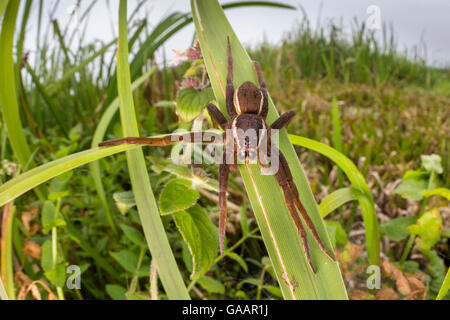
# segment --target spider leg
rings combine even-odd
[[[281,115],[276,121],[272,123],[271,128],[274,129],[280,129],[287,126],[296,114],[296,111],[294,110],[290,110]]]
[[[307,239],[307,235],[300,218],[295,207],[292,191],[289,185],[288,180],[288,174],[285,169],[280,163],[279,169],[275,175],[278,183],[284,194],[286,205],[294,222],[301,239],[305,254],[308,262],[314,274],[317,274],[311,260],[310,252],[308,243]],[[279,153],[281,158],[283,154]]]
[[[325,247],[312,221],[300,200],[298,190],[293,180],[293,178],[286,159],[283,154],[279,150],[280,167],[285,173],[286,178],[286,182],[291,192],[292,197],[295,204],[307,226],[311,230],[312,234],[322,251],[333,261],[335,261],[335,259],[328,251]]]
[[[209,105],[208,103],[207,109],[211,117],[212,118],[216,121],[223,130],[226,130],[227,124],[228,123],[226,118],[225,117],[222,113],[214,104],[210,103]]]
[[[228,179],[230,168],[226,161],[227,156],[226,150],[224,150],[223,158],[223,162],[220,166],[219,171],[219,206],[220,210],[219,219],[219,235],[220,253],[222,257],[224,253],[224,242],[226,229],[227,207],[227,194],[226,196],[228,185]]]
[[[229,36],[228,38],[227,36],[228,48],[228,72],[227,76],[226,95],[226,105],[227,111],[230,121],[236,117],[237,115],[234,104],[234,95],[233,74],[233,62],[231,45]]]
[[[266,120],[268,112],[268,95],[265,81],[261,70],[260,65],[257,61],[253,61],[253,64],[257,74],[261,92],[262,92],[264,100],[263,103],[260,116],[265,120]]]
[[[181,142],[196,143],[213,143],[217,141],[221,141],[222,135],[208,133],[209,137],[214,137],[214,139],[207,140],[202,134],[201,141],[197,141],[199,133],[192,132],[185,134],[175,134],[162,137],[147,138],[141,137],[130,137],[114,140],[99,143],[99,147],[117,146],[127,144],[147,146],[166,146]]]

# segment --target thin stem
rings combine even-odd
[[[399,262],[400,265],[403,265],[409,255],[415,240],[416,235],[410,235],[408,241],[402,254],[401,258]],[[420,207],[418,216],[419,218],[423,215],[428,201],[428,197],[424,197],[424,199],[423,199]],[[435,178],[435,172],[431,170],[430,176],[428,181],[427,190],[430,190],[433,182]]]
[[[138,274],[142,264],[143,259],[145,255],[146,249],[146,247],[142,246],[140,252],[137,265],[135,272],[135,274],[132,279],[129,292],[134,293],[136,292],[136,290],[138,283]]]
[[[58,255],[57,249],[58,239],[57,227],[56,226],[52,228],[52,261],[53,269],[55,269],[57,265]],[[59,213],[61,202],[61,198],[58,198],[57,201],[55,213],[55,217],[53,218],[57,219],[59,215]],[[65,300],[63,291],[61,287],[57,287],[57,291],[58,299],[61,300]]]
[[[216,264],[222,260],[223,258],[227,256],[227,253],[230,253],[237,249],[240,245],[248,239],[253,238],[255,233],[260,229],[256,228],[243,237],[231,247],[224,251],[224,255],[222,256],[220,255],[215,259],[214,264]],[[197,282],[197,280],[192,280],[194,281],[191,281],[187,288],[188,291],[192,290],[194,286]]]
[[[261,293],[264,281],[264,277],[267,270],[270,266],[271,265],[265,265],[262,270],[261,273],[260,278],[258,284],[256,298],[256,300],[260,300],[261,298]]]

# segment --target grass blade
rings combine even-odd
[[[348,299],[345,288],[338,266],[327,257],[313,240],[312,236],[308,237],[310,241],[312,261],[318,268],[318,274],[314,276],[308,265],[298,233],[286,208],[281,189],[277,187],[277,183],[274,177],[261,175],[259,166],[240,167],[240,172],[242,177],[275,272],[285,299]],[[191,8],[200,44],[215,96],[221,110],[225,111],[225,85],[227,62],[226,38],[230,37],[233,50],[234,64],[234,81],[236,85],[248,80],[258,83],[252,62],[237,38],[224,13],[218,1],[208,0],[191,0]],[[280,148],[285,155],[290,166],[296,183],[301,194],[301,199],[327,248],[331,251],[331,244],[303,170],[285,131],[280,132]],[[272,123],[278,115],[271,100],[268,122]]]
[[[359,200],[360,197],[364,195],[358,190],[353,188],[342,188],[330,194],[320,203],[319,207],[320,215],[324,218],[329,214],[346,203],[352,201]]]
[[[111,121],[116,113],[119,109],[119,100],[117,97],[106,109],[101,118],[96,128],[91,145],[92,148],[95,148],[103,139],[107,129]],[[111,211],[106,198],[101,176],[99,162],[95,161],[90,164],[90,169],[92,177],[93,177],[97,192],[103,207],[105,211],[106,216],[109,223],[114,232],[116,232],[116,227],[113,220]],[[150,71],[146,73],[135,81],[132,85],[132,91],[139,87],[156,69],[154,66]]]
[[[441,288],[437,297],[436,300],[442,300],[446,295],[450,289],[450,268],[449,268]]]
[[[127,152],[128,167],[133,190],[136,200],[137,206],[145,236],[159,275],[167,294],[170,299],[190,299],[189,295],[178,268],[167,238],[159,213],[155,198],[151,189],[150,180],[146,166],[142,149]],[[119,96],[121,116],[124,136],[139,136],[139,132],[136,118],[131,86],[130,66],[128,60],[128,41],[127,36],[128,32],[127,19],[127,0],[121,0],[119,11],[119,46],[118,51],[117,74]]]
[[[137,148],[137,146],[124,145],[110,148],[97,148],[70,155],[65,157],[45,164],[30,170],[5,183],[0,186],[0,207],[13,200],[30,190],[46,182],[51,179],[71,170],[96,160],[129,150]]]
[[[3,209],[1,225],[1,232],[2,230],[1,239],[1,277],[5,282],[5,290],[10,300],[15,300],[14,270],[13,269],[13,238],[12,233],[14,217],[16,209],[12,202],[9,202]]]
[[[22,123],[20,118],[18,101],[17,100],[16,83],[14,74],[13,49],[13,42],[16,19],[20,1],[11,1],[8,5],[3,20],[2,28],[0,36],[0,67],[2,71],[0,73],[0,105],[4,122],[8,131],[8,137],[15,155],[23,171],[26,167],[34,167],[34,162],[31,158],[31,152],[25,137]],[[36,189],[35,192],[40,199],[46,199],[44,189]]]
[[[359,190],[364,195],[358,198],[361,207],[366,233],[366,242],[368,254],[368,259],[371,264],[379,265],[380,243],[379,227],[376,214],[374,201],[369,188],[363,176],[351,160],[341,153],[334,149],[326,145],[316,141],[302,137],[290,135],[290,139],[292,143],[317,152],[327,157],[337,164],[340,169],[345,173],[355,189]]]
[[[6,293],[1,277],[0,278],[0,299],[3,300],[7,300],[9,299]]]

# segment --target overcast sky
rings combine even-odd
[[[298,7],[302,6],[314,27],[319,17],[322,25],[326,25],[331,20],[340,23],[341,19],[348,31],[355,17],[360,21],[367,21],[369,15],[366,11],[369,6],[374,5],[379,6],[382,23],[392,24],[400,48],[418,46],[422,49],[426,47],[426,55],[429,63],[437,65],[450,65],[450,0],[295,0],[277,0]],[[239,8],[227,10],[227,15],[238,36],[244,44],[254,45],[260,42],[265,38],[273,43],[277,43],[287,31],[292,30],[296,22],[301,21],[303,17],[302,10],[291,10],[256,7],[250,8]],[[108,42],[113,36],[112,23],[117,29],[117,16],[118,0],[109,0],[110,7],[109,11],[106,0],[98,0],[90,14],[86,37],[82,40],[87,43],[93,39],[101,39]],[[155,25],[165,16],[174,11],[186,12],[190,10],[189,6],[190,0],[149,0],[144,4],[139,12],[138,17],[142,18],[146,17],[150,25]],[[190,25],[165,44],[165,51],[170,60],[173,56],[172,49],[182,49],[189,46],[193,32],[193,25]],[[59,5],[56,16],[62,26],[67,22],[70,16],[69,12],[77,0],[62,0]],[[34,1],[33,9],[28,31],[34,32],[37,22],[37,1]],[[45,0],[45,17],[47,18],[55,0]],[[26,45],[29,49],[34,47],[36,39],[32,33],[28,37]],[[138,0],[129,0],[129,13],[135,6]],[[83,0],[80,12],[89,5],[90,0]],[[224,3],[231,1],[220,1]]]

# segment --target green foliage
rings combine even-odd
[[[127,250],[123,250],[118,252],[111,252],[110,254],[114,259],[116,261],[123,267],[123,269],[134,275],[141,277],[145,277],[149,275],[148,274],[150,267],[149,260],[145,259],[143,263],[139,263],[139,255],[133,251]],[[141,264],[140,268],[137,267]]]
[[[211,88],[200,90],[193,88],[187,88],[179,91],[177,98],[177,111],[182,120],[186,122],[189,122],[196,118],[206,106],[210,102],[214,100],[214,96],[213,92]]]
[[[402,217],[393,219],[385,223],[380,226],[380,232],[388,236],[390,240],[395,241],[401,241],[407,238],[409,234],[408,227],[412,225],[417,222],[417,217]]]
[[[214,293],[223,294],[225,293],[225,288],[223,284],[219,281],[210,277],[206,276],[202,276],[198,281],[201,287],[210,293]]]
[[[444,281],[436,299],[438,300],[442,300],[450,290],[450,268],[449,268],[445,277]]]
[[[214,263],[218,250],[219,243],[218,236],[218,229],[213,225],[204,209],[198,205],[196,205],[188,209],[179,211],[174,213],[174,220],[186,243],[192,256],[193,262],[193,269],[191,275],[191,280],[198,280],[203,274],[207,272]]]
[[[424,250],[428,250],[435,245],[440,238],[442,231],[442,226],[443,222],[438,209],[432,209],[419,218],[415,224],[408,227],[407,230],[410,234],[419,236],[416,240],[420,248]]]
[[[197,201],[199,197],[199,193],[194,189],[192,187],[192,183],[189,181],[178,179],[176,179],[169,182],[164,188],[160,195],[159,204],[160,210],[162,215],[172,214],[180,211],[185,210],[193,206]]]
[[[56,213],[56,209],[54,205],[51,201],[46,201],[43,206],[42,215],[42,222],[43,230],[44,234],[47,234],[52,229],[59,226],[65,226],[66,224],[64,220],[58,217]]]
[[[327,222],[327,226],[331,241],[332,241],[333,247],[335,247],[338,245],[342,246],[346,244],[349,240],[342,226],[339,222],[335,221],[330,221],[332,222]]]

